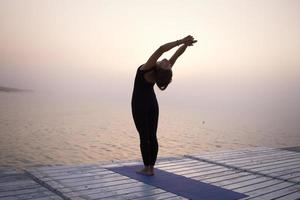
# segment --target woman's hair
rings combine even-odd
[[[158,87],[162,90],[165,90],[170,82],[172,81],[172,72],[171,68],[170,70],[163,69],[160,67],[159,66],[156,70],[156,83]]]

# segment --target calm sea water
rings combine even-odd
[[[0,166],[23,168],[38,165],[73,164],[82,163],[92,163],[113,160],[141,159],[138,134],[134,126],[130,108],[130,102],[115,103],[99,99],[79,100],[75,98],[42,98],[30,93],[0,93]],[[166,156],[201,153],[211,151],[261,146],[274,147],[299,146],[300,138],[296,128],[292,128],[290,124],[280,120],[274,121],[267,119],[259,114],[250,117],[238,112],[220,112],[220,110],[205,110],[195,107],[171,105],[163,102],[160,105],[160,111],[158,132],[159,148],[159,157]]]

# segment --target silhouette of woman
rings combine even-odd
[[[154,166],[156,161],[158,150],[158,144],[156,134],[158,122],[159,110],[158,104],[153,87],[155,83],[161,90],[165,90],[172,79],[172,68],[178,57],[183,54],[187,47],[193,45],[193,43],[198,42],[190,35],[182,39],[168,43],[161,46],[153,53],[146,63],[138,67],[135,78],[131,104],[133,119],[140,138],[140,148],[144,165],[144,168],[137,171],[136,172],[141,174],[150,176],[154,175]],[[182,45],[169,60],[163,58],[161,61],[157,61],[162,54],[179,45]]]

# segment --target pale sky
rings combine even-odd
[[[264,106],[275,99],[278,104],[283,101],[288,105],[297,106],[300,99],[300,1],[294,0],[177,0],[152,1],[97,0],[0,0],[0,85],[13,87],[34,89],[39,91],[56,90],[88,91],[92,93],[111,95],[116,98],[125,96],[126,100],[130,100],[136,68],[145,62],[152,53],[162,44],[182,38],[187,35],[192,35],[199,41],[193,47],[189,47],[175,64],[173,80],[166,93],[155,90],[166,100],[176,100],[193,99],[195,103],[201,101],[210,102],[220,98],[234,106],[236,102],[251,102],[258,99],[265,101]],[[174,53],[175,49],[162,56],[168,58]]]

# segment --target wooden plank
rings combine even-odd
[[[144,195],[146,196],[142,195],[138,196],[135,198],[133,199],[138,200],[159,200],[169,198],[174,198],[179,197],[175,194],[174,194],[167,192],[161,192],[161,190],[158,190],[160,191],[156,194],[150,195]],[[131,199],[129,198],[125,195],[124,195],[126,199]]]
[[[149,190],[144,190],[135,192],[131,192],[126,194],[121,195],[126,199],[134,199],[139,198],[146,199],[150,197],[151,198],[156,197],[154,198],[158,199],[173,197],[179,197],[176,194],[170,193],[160,189],[153,189]]]
[[[129,177],[122,176],[118,176],[118,174],[114,174],[114,176],[99,178],[95,177],[91,177],[90,181],[83,178],[78,179],[70,181],[62,180],[56,180],[59,182],[63,185],[74,186],[87,185],[91,184],[95,184],[99,182],[105,182],[121,180],[127,180],[128,178]]]
[[[18,200],[17,197],[13,197],[9,196],[11,197],[1,197],[1,200]]]
[[[187,200],[189,199],[185,198],[179,196],[177,197],[163,198],[165,200]]]
[[[246,199],[255,198],[261,196],[265,194],[271,193],[275,191],[290,187],[290,186],[294,185],[293,184],[286,182],[281,182],[281,183],[273,185],[267,187],[259,188],[255,190],[249,191],[251,192],[247,192],[245,193],[251,197],[244,198]],[[239,191],[235,189],[234,191]]]
[[[150,190],[146,188],[145,189],[144,186],[138,188],[137,187],[135,188],[131,188],[114,191],[118,194],[116,195],[124,196],[124,195],[128,197],[128,199],[132,199],[135,198],[135,194],[138,193],[140,193],[139,198],[142,194],[143,196],[147,196],[151,195],[153,189],[151,190],[150,188]],[[165,193],[167,193],[166,191]],[[176,194],[175,196],[177,196]]]
[[[27,177],[22,175],[23,174],[17,174],[19,175],[15,175],[3,177],[0,179],[0,184],[4,183],[5,185],[7,182],[11,182],[25,180],[29,179]]]
[[[158,165],[154,165],[158,168],[169,169],[176,169],[181,167],[179,166],[188,166],[197,164],[197,165],[201,166],[201,165],[205,166],[208,164],[206,163],[200,162],[196,160],[190,160],[188,161],[182,162],[172,163],[172,166],[171,164],[167,166],[165,164],[164,166]]]
[[[47,198],[50,199],[49,196],[51,196],[53,200],[54,199],[59,199],[61,200],[62,198],[53,194],[52,192],[48,191],[44,192],[41,192],[37,193],[25,194],[13,196],[15,197],[19,200],[31,200],[43,198]],[[57,198],[54,198],[55,197]]]
[[[278,150],[272,150],[274,151],[264,152],[258,152],[254,154],[244,154],[246,155],[243,157],[233,157],[229,159],[233,159],[237,161],[240,160],[244,160],[248,158],[246,157],[245,156],[248,156],[250,158],[259,158],[268,157],[272,157],[280,155],[287,156],[296,156],[300,154],[298,153],[291,152]],[[219,158],[211,158],[216,160],[218,159],[223,160],[228,160],[228,158],[221,157]]]
[[[47,192],[48,190],[44,188],[40,187],[39,188],[35,188],[25,189],[13,191],[1,192],[0,195],[1,199],[3,197],[11,196],[14,196],[24,194],[28,195],[34,193],[36,193]]]
[[[195,157],[199,157],[213,160],[222,162],[229,161],[237,161],[235,162],[246,160],[252,158],[258,157],[275,156],[279,154],[279,152],[275,151],[271,152],[265,153],[256,152],[255,154],[246,154],[236,155],[232,155],[225,157],[222,156],[218,157],[209,157],[202,156],[200,155]]]
[[[105,183],[97,186],[99,187],[94,187],[90,189],[85,190],[84,188],[77,188],[77,192],[74,188],[71,187],[73,194],[74,195],[68,195],[71,196],[71,197],[81,195],[89,196],[95,194],[102,193],[106,195],[107,196],[115,195],[115,193],[114,192],[122,189],[126,189],[130,188],[132,189],[137,188],[141,188],[141,187],[149,189],[154,189],[154,187],[149,185],[147,185],[141,182],[136,181],[132,179],[129,179],[131,180],[115,183],[117,182]]]
[[[64,200],[60,197],[55,195],[54,197],[53,195],[51,196],[42,197],[31,199],[34,200]]]
[[[104,191],[112,190],[116,190],[121,189],[125,186],[134,187],[144,185],[140,182],[135,182],[137,181],[130,182],[126,182],[122,181],[124,182],[120,182],[114,185],[110,185],[104,184],[107,182],[101,182],[97,184],[86,185],[76,186],[71,187],[73,192],[88,190],[91,191],[94,189],[98,189],[103,188]],[[113,182],[111,183],[115,183],[117,182]],[[106,187],[109,186],[109,188]]]
[[[298,167],[296,166],[295,168],[291,168],[289,167],[282,170],[278,172],[274,172],[268,173],[271,175],[275,177],[283,177],[287,178],[287,179],[295,177],[293,178],[295,178],[299,176],[300,176],[300,171]]]
[[[80,193],[83,197],[83,195],[89,198],[90,199],[98,199],[115,196],[120,196],[134,194],[134,192],[139,192],[137,191],[144,192],[149,195],[154,194],[153,190],[159,190],[161,189],[156,189],[153,187],[145,187],[148,185],[143,185],[132,188],[127,188],[116,190],[103,192],[103,190],[97,190],[97,189],[90,191],[81,191]]]
[[[266,169],[267,168],[259,169],[254,169],[244,170],[250,173],[258,174],[264,176],[270,177],[282,180],[286,180],[281,178],[280,179],[280,175],[276,175],[276,173],[284,174],[291,173],[294,171],[292,170],[296,170],[300,167],[298,165],[297,167],[291,166],[285,166],[281,167],[277,167],[279,168],[274,167],[270,167]]]
[[[183,159],[168,160],[170,161],[159,162],[157,161],[155,165],[155,166],[160,167],[169,167],[175,165],[179,163],[185,163],[194,162],[196,161],[188,158],[181,158]]]
[[[92,188],[91,189],[87,189],[89,193],[90,192],[93,192],[98,190],[101,191],[109,191],[115,189],[113,188],[126,187],[132,187],[141,185],[142,183],[136,181],[132,179],[128,179],[124,180],[108,182],[101,182],[89,185],[84,185],[88,188]],[[64,193],[75,192],[76,194],[76,188],[79,192],[79,190],[87,190],[83,187],[78,186],[73,187],[68,185],[66,185],[69,190],[70,188],[70,191],[66,190],[63,188],[61,188],[61,192],[62,190]],[[93,189],[95,190],[90,190]]]
[[[155,165],[156,167],[169,169],[176,168],[178,166],[183,165],[187,165],[199,163],[195,160],[190,159],[188,160],[183,161],[183,160],[176,162],[169,163],[164,165],[157,164]],[[203,164],[205,164],[204,162]]]
[[[256,184],[270,180],[272,179],[270,178],[265,177],[257,176],[257,178],[241,182],[232,184],[228,184],[222,185],[224,184],[218,184],[217,182],[217,185],[221,186],[227,189],[234,190],[238,188],[240,188],[254,184]]]
[[[294,192],[293,192],[287,195],[277,198],[276,200],[299,200],[300,198],[300,192],[298,191]]]
[[[162,167],[172,166],[180,163],[187,163],[196,161],[188,158],[184,158],[182,159],[177,159],[161,162],[157,162],[155,166]]]
[[[281,174],[285,174],[292,173],[296,170],[299,169],[299,166],[282,166],[277,168],[275,167],[271,167],[259,169],[250,169],[244,170],[252,173],[259,174],[264,176],[268,176],[274,178],[281,179],[280,176]]]
[[[52,177],[59,177],[71,175],[86,173],[100,173],[100,174],[104,172],[105,171],[107,170],[103,168],[102,168],[99,166],[98,168],[88,169],[84,169],[80,168],[75,170],[68,170],[56,172],[57,171],[51,172],[53,171],[43,171],[37,170],[40,172],[46,174],[50,173]]]
[[[287,178],[286,180],[292,182],[299,184],[300,184],[300,176],[296,177]],[[285,179],[285,177],[282,178]]]
[[[51,178],[54,179],[62,180],[65,179],[71,179],[83,177],[93,176],[97,176],[100,177],[104,175],[110,174],[114,173],[113,172],[106,170],[105,171],[92,173],[88,172],[84,172],[80,173],[72,174],[61,176],[52,176],[52,175],[51,173]]]
[[[32,167],[31,170],[38,170],[44,172],[56,172],[69,170],[71,171],[81,169],[94,169],[99,167],[101,165],[95,164],[81,164],[77,165],[64,165],[50,166],[36,167]]]
[[[267,173],[266,174],[277,179],[286,180],[291,180],[292,182],[293,178],[296,178],[297,180],[297,175],[295,174],[299,168],[299,166],[295,167],[291,166],[286,166],[285,168],[281,168],[267,171]],[[296,180],[294,181],[296,181],[295,183],[298,181]],[[286,176],[287,178],[284,177]]]
[[[0,189],[3,188],[7,187],[8,186],[10,187],[11,185],[11,187],[19,185],[27,185],[34,184],[33,180],[26,178],[26,179],[18,181],[6,182],[1,183],[0,185]]]
[[[85,177],[94,177],[96,176],[100,178],[101,177],[109,174],[113,174],[114,173],[108,170],[104,172],[94,173],[96,174],[88,173],[84,173],[80,174],[72,175],[57,177],[56,178],[51,176],[51,174],[41,173],[37,171],[33,171],[30,173],[38,177],[44,181],[46,181],[44,182],[50,181],[54,179],[62,180],[71,179],[75,179]]]
[[[208,155],[208,156],[200,154],[194,157],[201,156],[202,158],[213,159],[215,160],[220,159],[222,160],[235,159],[249,157],[260,155],[265,154],[263,155],[268,155],[273,153],[277,153],[279,151],[275,149],[268,149],[270,150],[260,151],[245,151],[233,153],[225,155],[224,154],[218,155]]]
[[[7,185],[4,187],[0,187],[0,195],[3,192],[14,191],[18,190],[31,189],[40,187],[41,186],[33,181],[28,181],[27,184],[21,183],[22,184],[17,184],[18,182],[16,184],[12,185]]]
[[[257,158],[254,158],[248,157],[246,162],[244,161],[240,163],[235,161],[234,159],[228,160],[230,161],[225,161],[213,159],[212,160],[216,162],[220,162],[229,165],[233,165],[238,167],[245,166],[257,165],[258,164],[271,163],[278,162],[282,160],[283,162],[287,162],[292,160],[299,160],[300,158],[300,156],[295,156],[286,158],[283,157],[282,159],[278,159],[272,160],[271,158],[270,162],[268,162],[269,160],[267,159],[263,162],[259,160],[254,160]],[[196,157],[201,159],[201,156]],[[280,155],[281,157],[283,156],[281,155]]]
[[[172,172],[185,171],[187,169],[195,169],[193,168],[200,169],[207,169],[219,167],[220,166],[214,165],[216,164],[207,163],[200,161],[195,160],[195,162],[191,163],[183,163],[179,165],[170,167],[166,167],[154,166],[159,169]]]
[[[244,182],[248,182],[254,179],[257,179],[259,176],[251,174],[250,174],[246,176],[232,178],[230,179],[222,180],[214,182],[214,184],[216,184],[224,186],[229,185],[236,184]],[[210,180],[209,183],[211,183]]]
[[[267,163],[257,163],[246,165],[234,164],[234,163],[232,164],[228,162],[229,163],[224,163],[224,164],[236,166],[237,167],[250,168],[254,166],[256,167],[271,166],[277,164],[293,163],[300,163],[300,156],[299,158],[295,158],[287,160],[280,160]]]
[[[4,167],[1,167],[0,170],[0,178],[4,177],[4,176],[19,175],[20,173],[20,171],[18,171],[15,169],[8,168]]]
[[[286,195],[296,192],[299,192],[299,188],[298,188],[294,186],[291,186],[278,190],[272,192],[267,194],[264,194],[260,196],[252,198],[249,198],[254,200],[256,199],[259,200],[267,200],[274,199],[285,196]]]
[[[190,160],[183,162],[177,162],[172,163],[172,165],[165,166],[155,165],[157,168],[171,169],[175,169],[179,167],[180,166],[188,166],[199,165],[197,166],[202,167],[209,166],[210,163],[202,162],[198,160],[194,159],[190,159]]]
[[[234,191],[242,193],[249,194],[251,192],[256,192],[258,190],[264,190],[264,188],[269,188],[284,183],[284,186],[291,185],[293,184],[282,181],[274,179],[270,179],[272,180],[263,181],[263,182],[251,185],[239,188],[236,188]]]
[[[201,175],[202,176],[190,177],[191,178],[197,180],[204,181],[208,181],[206,182],[212,183],[225,180],[232,179],[237,177],[241,177],[250,175],[250,173],[246,172],[240,172],[234,171],[230,170],[232,171],[227,171],[218,173]]]
[[[99,200],[124,200],[126,199],[121,196],[107,196],[109,197],[100,198]],[[91,200],[91,198],[88,197],[88,196],[84,196],[82,197],[86,200]],[[99,199],[92,199],[93,200],[97,200]],[[73,200],[73,198],[71,199]]]
[[[172,193],[167,192],[163,192],[163,193],[156,194],[154,195],[144,196],[136,198],[134,199],[137,200],[155,200],[170,199],[187,199],[176,195]]]
[[[165,193],[161,193],[158,195],[153,195],[145,196],[137,198],[134,199],[137,200],[159,200],[173,198],[171,199],[176,199],[176,196],[178,199],[178,196],[174,194],[170,193],[169,193],[163,192]]]
[[[278,154],[280,155],[272,156],[268,156],[252,157],[240,159],[236,160],[237,159],[227,160],[220,160],[223,162],[227,164],[232,164],[242,166],[258,164],[269,163],[283,160],[282,161],[291,159],[296,158],[300,158],[300,156],[298,155],[284,155]]]
[[[173,156],[163,157],[158,157],[157,160],[157,162],[161,162],[170,161],[178,160],[185,159],[183,155],[177,155]],[[139,158],[138,160],[141,162]]]
[[[187,165],[183,166],[181,166],[175,169],[171,169],[159,168],[159,169],[167,171],[174,173],[178,173],[185,172],[188,170],[190,172],[195,172],[206,171],[218,169],[220,168],[220,166],[211,164],[208,166],[204,166],[206,167],[199,166],[196,164],[188,166]]]
[[[50,171],[51,172],[36,170],[29,170],[31,171],[27,170],[31,173],[38,173],[48,175],[46,174],[51,174],[51,176],[56,177],[62,177],[66,176],[82,174],[95,173],[102,174],[106,172],[107,174],[108,172],[108,171],[104,169],[102,169],[91,172],[88,170],[80,169],[82,170],[72,171],[60,172],[60,174],[58,174],[54,172],[54,173]],[[98,167],[97,169],[99,169]]]
[[[1,197],[1,200],[17,200],[17,197],[14,197],[11,196],[7,197]]]
[[[236,161],[240,160],[244,160],[248,158],[261,157],[274,156],[278,156],[279,154],[284,155],[296,156],[299,154],[297,153],[292,152],[277,150],[271,150],[273,151],[261,152],[260,151],[253,153],[248,153],[236,154],[232,154],[228,156],[220,155],[222,156],[208,156],[198,155],[194,157],[200,156],[203,158],[211,159],[221,161],[232,160],[236,160]]]
[[[122,176],[118,174],[112,174],[115,176],[104,177],[100,178],[96,177],[92,177],[94,178],[90,180],[83,180],[82,178],[78,179],[75,181],[70,182],[66,182],[66,180],[58,180],[60,183],[65,184],[71,186],[79,186],[84,184],[85,185],[93,184],[103,182],[111,182],[123,180],[128,180],[129,178],[125,176]]]
[[[188,177],[192,177],[206,175],[210,175],[218,173],[227,172],[229,171],[234,172],[234,170],[229,168],[224,167],[220,167],[217,169],[207,171],[203,170],[199,171],[188,171],[177,173],[180,175]]]
[[[286,165],[276,166],[277,165],[273,166],[275,167],[271,166],[260,168],[256,168],[248,169],[254,173],[259,172],[260,172],[264,174],[269,175],[273,174],[276,178],[276,176],[281,176],[279,175],[284,174],[291,173],[297,171],[297,169],[299,169],[300,164],[294,165],[284,164]]]
[[[240,149],[232,150],[228,150],[216,151],[207,153],[197,154],[191,154],[191,156],[195,156],[199,155],[204,156],[223,156],[237,154],[248,154],[252,152],[258,152],[256,151],[262,152],[267,151],[274,150],[274,148],[260,147],[255,147],[253,148]]]
[[[90,173],[91,174],[84,174],[71,177],[52,177],[51,174],[46,174],[34,173],[35,175],[40,177],[41,178],[45,181],[47,182],[53,180],[53,179],[58,180],[65,182],[73,182],[77,180],[79,177],[82,180],[93,180],[97,178],[97,179],[101,178],[112,177],[116,176],[116,174],[112,172],[107,172],[109,173],[94,174],[94,175]]]
[[[124,162],[120,162],[109,164],[101,165],[102,168],[118,167],[126,166],[137,165],[143,165],[143,164],[140,160],[139,162],[127,161],[122,161]]]
[[[300,163],[297,163],[297,165],[293,165],[290,163],[285,163],[283,164],[277,165],[264,167],[252,168],[250,168],[252,172],[258,172],[266,174],[274,173],[275,172],[279,172],[283,171],[296,169],[300,167]]]

